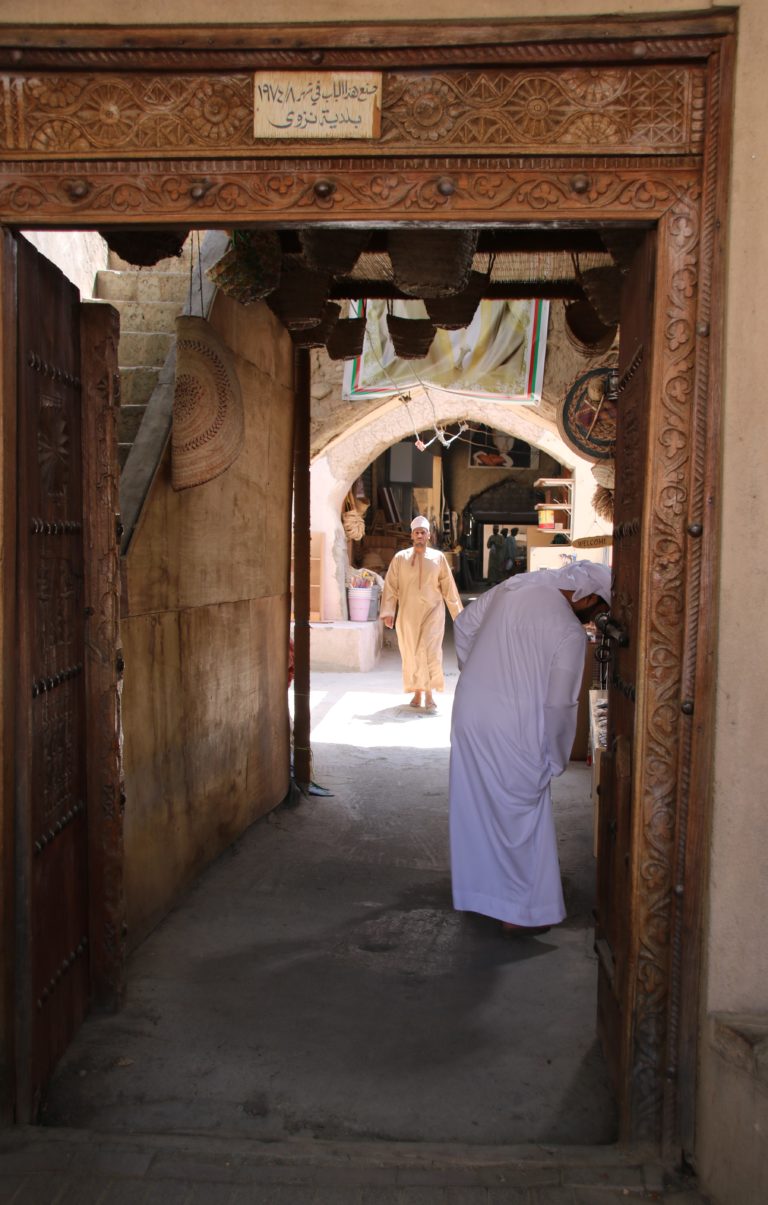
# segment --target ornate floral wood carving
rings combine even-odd
[[[700,64],[643,65],[479,70],[385,75],[381,140],[366,144],[369,150],[406,154],[423,149],[442,152],[508,153],[516,151],[652,154],[696,153],[702,146],[706,72]],[[209,152],[220,155],[284,154],[283,144],[253,138],[253,84],[251,74],[139,74],[3,75],[0,79],[0,150],[12,157],[144,157],[154,152],[177,156]],[[316,144],[292,141],[291,154],[315,154]],[[350,143],[338,142],[339,154],[349,154]]]
[[[698,193],[678,200],[659,225],[659,261],[665,265],[664,292],[657,304],[656,338],[661,347],[656,359],[657,382],[651,384],[660,401],[651,411],[650,460],[652,507],[647,521],[646,560],[645,666],[640,720],[642,772],[640,857],[637,864],[640,886],[637,896],[635,1013],[631,1108],[634,1138],[658,1138],[664,1089],[666,1034],[669,1006],[672,908],[674,876],[682,662],[684,650],[685,588],[685,530],[692,476],[690,430],[695,361],[695,324],[699,245],[699,199]]]
[[[117,165],[93,163],[6,165],[0,170],[0,220],[11,224],[56,219],[81,226],[151,218],[205,226],[253,221],[268,216],[291,220],[347,219],[375,221],[420,216],[430,219],[464,221],[495,217],[572,217],[629,220],[634,213],[650,219],[660,216],[699,179],[697,173],[685,161],[673,160],[663,166],[659,161],[593,160],[586,175],[581,160],[528,161],[496,159],[392,160],[284,161],[278,167],[270,160],[243,162],[181,162],[173,164],[145,161]],[[452,193],[444,192],[445,180],[451,180]]]

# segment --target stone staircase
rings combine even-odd
[[[121,382],[121,410],[118,434],[120,468],[124,466],[163,366],[175,339],[175,318],[184,311],[189,295],[192,240],[188,239],[181,256],[160,261],[151,268],[136,268],[110,252],[109,268],[98,272],[95,296],[112,304],[120,313],[119,363]]]

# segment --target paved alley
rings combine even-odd
[[[365,675],[319,674],[312,676],[314,777],[331,795],[298,796],[255,825],[209,869],[130,961],[127,1003],[118,1015],[89,1017],[52,1081],[41,1128],[6,1132],[0,1201],[24,1202],[198,1202],[343,1203],[575,1205],[661,1197],[665,1182],[653,1162],[614,1148],[614,1106],[595,1032],[595,964],[590,940],[594,867],[588,768],[575,764],[556,785],[555,800],[568,920],[539,938],[503,938],[496,923],[452,912],[447,843],[447,786],[451,695],[458,671],[449,651],[447,687],[436,715],[410,709],[401,691],[398,653],[387,648],[377,671]],[[681,1205],[696,1201],[677,1180],[667,1186]]]

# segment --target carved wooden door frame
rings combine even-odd
[[[1,30],[0,221],[8,226],[86,229],[135,224],[227,228],[267,222],[385,224],[400,222],[656,226],[658,246],[649,468],[642,543],[641,654],[647,673],[639,691],[635,790],[637,825],[633,882],[632,968],[627,1009],[632,1068],[621,1125],[622,1138],[692,1144],[702,900],[707,840],[718,540],[717,505],[723,286],[723,238],[730,139],[734,17],[725,13],[689,17],[560,22],[443,23],[170,29],[73,28]],[[250,73],[255,69],[364,69],[384,72],[382,136],[377,144],[284,147],[254,143],[250,129]]]

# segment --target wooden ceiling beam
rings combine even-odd
[[[477,249],[479,253],[523,253],[528,254],[561,252],[608,253],[597,229],[525,229],[509,228],[480,229]],[[365,250],[369,253],[387,253],[387,232],[386,228],[373,227]],[[298,229],[294,228],[280,230],[281,244],[284,252],[300,254],[301,248]],[[429,229],[426,223],[423,228]]]
[[[527,282],[498,282],[488,286],[483,294],[486,300],[532,299],[556,299],[579,300],[584,299],[584,293],[575,280],[548,281]],[[360,280],[348,277],[334,279],[330,294],[332,300],[350,300],[375,299],[408,301],[415,299],[399,291],[391,282],[378,280]]]

